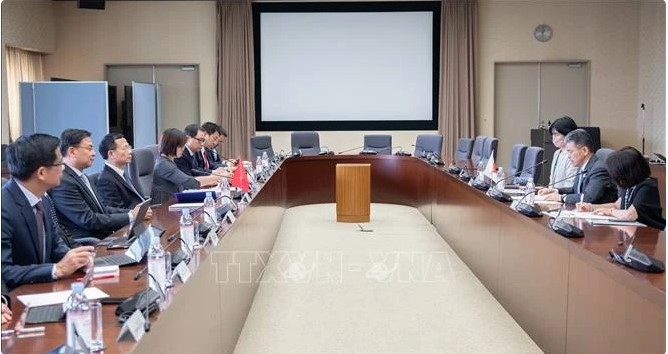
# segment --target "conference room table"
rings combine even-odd
[[[271,254],[284,212],[287,208],[308,204],[336,202],[336,163],[367,163],[371,165],[371,202],[413,206],[419,210],[498,301],[539,346],[546,353],[665,353],[665,273],[651,274],[636,271],[610,261],[607,253],[612,249],[622,251],[630,241],[639,249],[665,262],[665,232],[647,227],[630,228],[626,227],[596,226],[581,220],[570,221],[583,229],[585,237],[577,239],[565,238],[548,229],[548,217],[529,218],[511,209],[508,204],[497,201],[450,174],[441,166],[434,166],[421,159],[399,156],[326,155],[285,159],[232,225],[226,225],[220,232],[221,239],[219,245],[202,248],[193,267],[193,276],[184,284],[176,283],[161,310],[151,315],[152,329],[138,342],[128,341],[116,342],[120,327],[114,314],[115,306],[104,306],[104,325],[105,353],[163,353],[172,352],[229,353],[233,351],[257,291],[263,270]],[[2,342],[3,353],[42,353],[65,342],[65,324],[61,322],[46,325],[46,336]],[[134,282],[134,276],[144,265],[121,267],[121,276],[114,282],[93,284],[113,297],[129,296],[145,288],[144,278]],[[69,285],[78,275],[52,283],[24,285],[11,292],[14,322],[21,316],[22,306],[16,299],[17,295],[70,289]],[[154,210],[152,223],[167,230],[161,239],[166,246],[168,236],[178,232],[178,213],[169,212],[166,204]]]

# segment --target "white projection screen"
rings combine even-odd
[[[358,3],[253,3],[255,74],[256,129],[262,131],[324,130],[437,130],[440,27],[440,2],[365,2]]]

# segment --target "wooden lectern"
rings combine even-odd
[[[337,222],[346,222],[353,223],[370,221],[370,164],[336,164],[336,200]]]

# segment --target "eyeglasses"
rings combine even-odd
[[[92,146],[76,146],[76,148],[78,148],[85,149],[89,151],[93,151],[94,149],[95,148],[91,145]]]
[[[193,138],[196,140],[200,142],[201,143],[205,142],[206,139],[204,138]]]

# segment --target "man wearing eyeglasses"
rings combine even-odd
[[[78,129],[67,129],[61,135],[61,143],[60,148],[65,166],[60,186],[53,188],[50,192],[55,205],[60,223],[66,228],[74,239],[89,237],[103,238],[133,221],[138,213],[138,205],[131,210],[107,206],[103,204],[96,188],[90,181],[83,171],[92,165],[96,155],[90,132]]]
[[[132,161],[132,148],[123,135],[119,133],[109,133],[101,141],[98,149],[101,155],[105,160],[105,166],[99,175],[96,187],[102,199],[102,203],[108,206],[129,209],[144,201],[144,197],[125,170],[126,166]],[[151,210],[147,210],[147,216],[150,216]]]
[[[94,248],[90,246],[84,246],[71,249],[66,245],[55,224],[51,202],[45,195],[50,188],[60,185],[63,168],[58,138],[45,134],[34,134],[29,136],[22,136],[8,146],[6,151],[9,169],[12,177],[2,189],[2,229],[1,233],[2,244],[1,248],[2,260],[2,283],[11,289],[23,284],[46,282],[69,276],[81,268],[90,268],[93,264],[92,260]],[[3,307],[3,323],[5,313]]]
[[[204,129],[197,124],[191,124],[185,127],[184,131],[187,137],[187,140],[181,157],[173,159],[179,169],[186,174],[192,176],[207,176],[212,174],[224,175],[226,172],[221,168],[210,165],[203,155],[202,156],[203,145],[206,139],[206,133]]]

